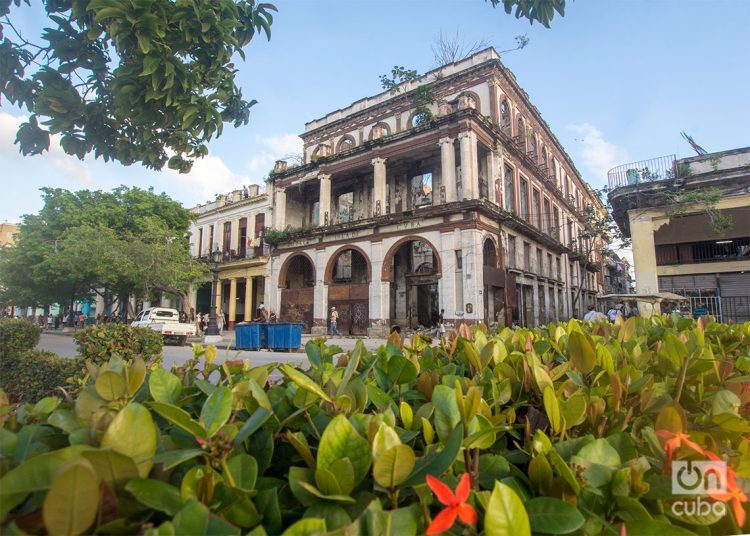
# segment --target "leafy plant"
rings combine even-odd
[[[38,344],[40,337],[40,327],[35,323],[19,319],[0,319],[0,365],[5,366],[7,359],[15,359],[21,353],[25,351],[30,350]]]
[[[2,387],[11,402],[28,402],[35,403],[43,398],[55,395],[61,396],[62,392],[59,388],[63,388],[67,392],[75,389],[75,379],[83,376],[84,360],[79,358],[70,359],[51,352],[33,349],[21,352],[13,359],[3,359],[2,380]]]
[[[666,214],[670,217],[681,217],[693,213],[697,210],[703,213],[708,217],[712,229],[716,234],[721,234],[730,229],[733,225],[733,217],[722,212],[716,205],[724,197],[718,188],[713,187],[694,190],[678,191],[667,196],[670,203],[669,209]]]
[[[151,329],[142,327],[135,327],[125,324],[101,324],[90,326],[74,334],[74,339],[77,343],[80,355],[91,360],[97,365],[109,360],[114,355],[129,360],[139,356],[147,361],[153,358],[160,357],[163,349],[163,339],[160,333]]]
[[[677,316],[619,319],[613,324],[555,323],[535,329],[502,328],[490,334],[484,326],[466,327],[435,343],[420,335],[405,345],[396,334],[373,354],[360,341],[347,354],[318,340],[307,343],[308,371],[287,364],[254,366],[242,361],[217,362],[216,348],[195,345],[193,359],[170,371],[115,357],[98,367],[89,367],[89,382],[72,402],[46,398],[34,406],[2,406],[0,517],[7,531],[123,532],[149,534],[365,534],[406,535],[466,530],[473,534],[726,534],[747,531],[747,488],[750,477],[750,323],[729,326],[702,319],[698,322]],[[669,476],[673,462],[703,458],[728,462],[727,492],[712,491],[701,499],[728,507],[726,515],[703,517],[676,514]]]

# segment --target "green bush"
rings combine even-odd
[[[41,350],[29,350],[22,353],[15,359],[5,361],[1,375],[3,387],[11,402],[23,402],[34,403],[45,397],[55,395],[61,396],[61,391],[56,388],[61,386],[69,392],[72,386],[70,381],[81,374],[85,367],[84,360],[79,358],[72,359],[60,356],[54,353]]]
[[[161,355],[163,347],[163,339],[161,334],[148,328],[135,327],[125,324],[101,324],[88,327],[76,333],[73,337],[78,345],[80,355],[98,364],[108,360],[111,356],[116,355],[124,359],[130,360],[138,356],[147,361],[152,358]]]
[[[216,349],[195,347],[193,359],[172,370],[149,369],[140,357],[128,363],[117,357],[90,372],[90,383],[70,402],[43,401],[16,411],[6,405],[0,447],[4,459],[0,481],[0,523],[8,533],[33,532],[164,534],[301,534],[354,535],[478,534],[715,535],[746,533],[750,474],[750,323],[732,326],[674,316],[596,324],[572,320],[531,330],[502,328],[495,332],[464,326],[437,344],[418,336],[404,346],[396,336],[373,354],[359,341],[348,354],[313,340],[306,347],[310,368],[304,371],[287,364],[256,366],[237,361],[216,364]],[[683,515],[674,505],[697,497],[672,494],[670,476],[673,461],[708,459],[727,462],[727,492],[702,497],[712,511],[706,515]]]
[[[17,356],[24,351],[32,349],[38,344],[40,337],[40,327],[36,324],[28,321],[17,319],[0,319],[0,359],[4,360],[10,358]]]

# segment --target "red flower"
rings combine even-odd
[[[476,523],[477,519],[477,514],[473,507],[466,504],[470,491],[470,479],[468,473],[464,473],[461,478],[454,494],[449,487],[433,476],[427,475],[426,482],[437,498],[445,507],[433,520],[427,530],[426,535],[431,536],[436,535],[448,530],[454,525],[457,516],[466,524]]]
[[[688,447],[700,454],[705,455],[705,450],[698,444],[690,440],[689,435],[682,433],[676,433],[666,430],[659,430],[655,433],[666,440],[664,448],[666,455],[664,467],[664,474],[668,474],[669,472],[674,451],[683,445]]]

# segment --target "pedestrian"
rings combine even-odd
[[[446,331],[445,329],[444,322],[444,309],[441,309],[440,312],[438,319],[438,333],[440,337],[444,336]]]
[[[616,310],[614,303],[607,312],[610,322],[615,322],[617,313],[618,313],[617,308]]]
[[[196,335],[198,335],[202,334],[202,314],[198,313],[195,318],[196,331]]]
[[[330,322],[330,335],[333,336],[333,335],[340,336],[340,334],[337,328],[337,322],[339,314],[338,313],[335,306],[331,307]]]
[[[608,317],[602,313],[596,310],[594,305],[588,305],[588,311],[585,315],[583,319],[585,321],[596,322],[609,319]]]
[[[51,312],[50,312],[47,317],[47,328],[51,330],[54,326],[55,321],[54,318],[54,317]]]
[[[261,303],[258,308],[258,313],[255,319],[256,322],[261,322],[266,323],[270,321],[270,316],[268,311],[263,303]]]
[[[219,311],[217,315],[217,327],[219,332],[222,332],[224,328],[225,320],[223,311]]]

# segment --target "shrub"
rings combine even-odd
[[[15,319],[0,319],[0,359],[4,360],[10,358],[15,357],[26,350],[30,350],[38,344],[40,337],[40,327],[36,324],[25,320]]]
[[[15,359],[5,361],[3,365],[2,376],[3,387],[11,402],[23,402],[34,403],[45,397],[62,394],[56,387],[63,387],[69,392],[72,386],[70,380],[82,375],[82,371],[85,367],[84,360],[79,358],[70,359],[51,352],[40,350],[29,350],[22,353]]]
[[[130,360],[140,355],[146,362],[153,357],[161,355],[163,347],[163,339],[161,334],[148,328],[136,327],[125,324],[101,324],[88,327],[76,333],[74,338],[78,345],[80,355],[98,364],[107,360],[115,354],[124,359]]]
[[[305,372],[288,364],[255,366],[237,361],[216,364],[216,349],[195,347],[195,358],[172,370],[148,369],[139,357],[129,364],[118,357],[91,371],[91,381],[72,403],[43,402],[5,419],[0,441],[5,463],[0,481],[1,519],[10,533],[47,531],[63,526],[69,533],[218,534],[377,534],[406,536],[424,533],[479,534],[733,534],[747,532],[750,416],[750,323],[734,326],[670,317],[618,319],[615,324],[555,323],[534,330],[501,328],[495,333],[465,326],[437,345],[420,336],[404,346],[396,336],[373,354],[360,341],[336,367],[332,349],[311,341],[307,347],[311,368]],[[672,460],[724,460],[728,465],[727,491],[702,497],[712,511],[705,516],[681,514],[673,505],[696,497],[673,495],[669,482]],[[283,380],[268,381],[276,369]]]

